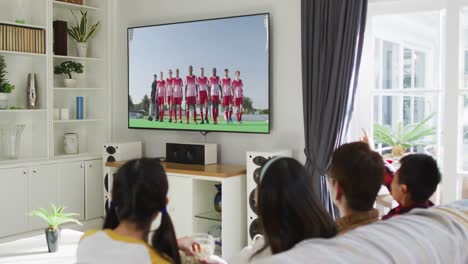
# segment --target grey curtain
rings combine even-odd
[[[320,198],[333,217],[336,217],[336,212],[331,199],[325,176],[329,168],[333,151],[342,143],[347,131],[353,107],[363,43],[367,12],[368,0],[302,0],[302,61],[303,95],[305,138],[305,154],[307,158],[306,167],[312,173],[316,192],[320,194]]]

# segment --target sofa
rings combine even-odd
[[[358,228],[352,231],[331,239],[312,239],[301,242],[290,250],[267,258],[259,259],[252,263],[259,264],[310,263],[347,263],[393,263],[404,264],[408,263],[421,264],[439,263],[444,264],[468,264],[468,200],[462,200],[451,204],[427,209],[416,209],[407,214]]]

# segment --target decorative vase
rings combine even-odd
[[[60,229],[51,229],[49,228],[45,230],[47,244],[48,246],[48,251],[51,253],[56,252],[58,249],[60,238]]]
[[[0,93],[0,110],[3,110],[8,109],[8,102],[9,94],[7,93]]]
[[[27,108],[30,109],[36,109],[38,108],[37,101],[38,97],[37,88],[37,78],[36,74],[31,74],[31,72],[28,76],[27,96]]]
[[[64,137],[64,153],[67,154],[78,154],[79,152],[79,141],[78,134],[74,133],[66,133]]]
[[[77,80],[75,79],[64,79],[64,83],[66,88],[75,88],[77,84]]]
[[[218,191],[215,196],[214,199],[214,208],[216,212],[221,213],[222,211],[222,194],[221,189],[222,191],[222,185],[220,184],[216,184],[215,187],[216,187]]]
[[[80,57],[87,57],[87,52],[88,44],[85,42],[77,42],[77,56]]]
[[[21,142],[21,137],[25,127],[25,125],[15,125],[11,126],[7,126],[2,128],[0,128],[0,133],[2,140],[3,145],[2,148],[4,148],[4,155],[9,159],[18,159]]]

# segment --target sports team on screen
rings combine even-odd
[[[154,81],[152,85],[151,98],[152,108],[154,112],[155,121],[163,122],[165,113],[165,105],[169,111],[169,122],[173,122],[173,116],[176,124],[179,120],[182,124],[182,106],[183,98],[185,97],[186,124],[190,124],[190,110],[192,110],[193,120],[194,124],[198,124],[196,107],[198,103],[200,108],[201,124],[209,123],[208,114],[210,105],[214,125],[218,123],[218,119],[220,99],[222,97],[222,105],[224,108],[224,117],[228,125],[233,123],[232,116],[234,106],[236,109],[236,116],[238,124],[242,122],[243,83],[240,77],[240,71],[235,71],[235,78],[233,82],[229,76],[229,70],[225,68],[224,72],[225,76],[221,80],[217,73],[216,67],[212,71],[212,77],[208,78],[204,75],[204,67],[200,68],[200,76],[193,75],[193,67],[189,66],[185,82],[179,77],[179,69],[175,69],[175,77],[172,77],[173,71],[169,70],[169,77],[164,80],[163,72],[160,72],[160,76],[154,75]],[[185,84],[185,92],[182,91]]]

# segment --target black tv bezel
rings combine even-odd
[[[129,112],[128,97],[127,100],[127,116],[126,114],[127,122],[127,129],[146,130],[154,130],[177,131],[185,131],[192,132],[201,133],[205,135],[212,132],[222,133],[245,134],[250,134],[267,135],[271,134],[272,125],[271,124],[272,119],[271,117],[272,113],[271,88],[271,33],[270,12],[264,13],[259,13],[243,15],[222,17],[203,19],[188,21],[175,22],[158,24],[139,26],[127,27],[127,94],[127,98],[130,94],[129,88],[130,84],[130,80],[129,76],[130,72],[129,63],[129,31],[133,29],[142,28],[181,24],[208,21],[217,20],[237,18],[255,16],[266,15],[268,19],[268,26],[267,30],[268,34],[268,55],[267,53],[268,61],[268,102],[269,106],[268,123],[268,132],[264,133],[260,132],[236,131],[210,130],[206,130],[200,129],[196,130],[188,129],[160,128],[147,128],[131,127],[130,124]]]

